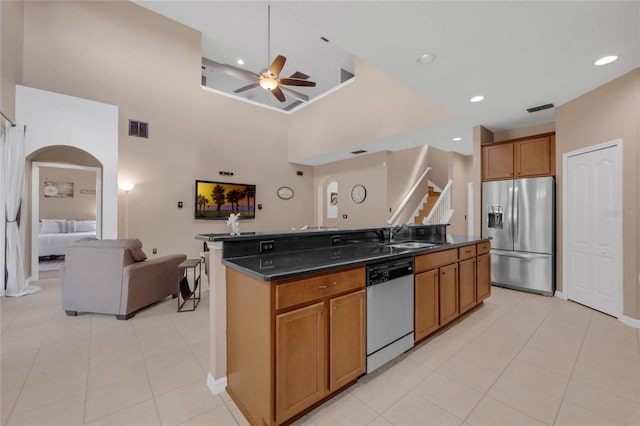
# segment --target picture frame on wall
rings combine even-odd
[[[74,186],[73,182],[63,182],[45,181],[44,184],[43,193],[45,198],[73,198],[74,194]]]
[[[231,213],[238,213],[240,219],[251,219],[255,218],[255,207],[256,185],[250,184],[195,180],[195,194],[194,219],[222,220],[227,220]]]

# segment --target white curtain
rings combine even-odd
[[[25,168],[24,146],[26,129],[22,126],[6,127],[3,134],[0,152],[2,161],[1,182],[3,194],[5,215],[5,264],[4,283],[1,294],[5,296],[20,296],[32,293],[41,289],[40,287],[26,285],[24,273],[24,228],[24,210],[23,206],[24,194]]]

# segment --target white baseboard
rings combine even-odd
[[[624,315],[623,315],[617,319],[622,322],[622,323],[631,327],[636,328],[640,328],[640,319],[634,319]]]
[[[207,378],[207,386],[213,395],[221,393],[226,390],[227,382],[227,376],[217,379],[215,379],[209,371]]]
[[[566,294],[560,291],[555,291],[555,292],[554,296],[563,300],[567,300],[567,298]]]

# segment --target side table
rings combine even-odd
[[[178,312],[185,312],[194,311],[199,303],[201,298],[201,288],[199,284],[201,276],[201,272],[202,259],[186,259],[178,265],[179,272],[186,268],[185,276],[181,280],[179,284],[178,301]],[[189,285],[188,278],[189,270],[192,270],[194,287],[192,291]],[[192,302],[192,308],[187,310],[184,306],[190,299]],[[180,277],[183,274],[179,274]]]

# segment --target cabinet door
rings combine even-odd
[[[324,301],[276,316],[276,420],[278,424],[293,416],[318,401],[326,395],[327,365],[326,335],[327,325]],[[259,352],[254,356],[263,356]]]
[[[514,158],[516,178],[525,177],[547,175],[555,175],[555,150],[553,141],[551,137],[538,138],[514,142]]]
[[[490,295],[491,291],[491,264],[490,255],[489,253],[478,256],[476,260],[477,299],[477,303],[479,303]]]
[[[364,289],[347,295],[331,299],[329,303],[330,310],[329,331],[329,392],[335,391],[355,380],[366,371],[366,333],[365,329],[366,321],[366,293]]]
[[[440,325],[442,326],[456,318],[459,314],[458,289],[458,263],[439,268],[439,309]]]
[[[482,149],[482,160],[483,180],[514,178],[514,148],[512,142],[503,144],[483,146]]]
[[[416,342],[420,340],[434,331],[439,328],[439,291],[438,280],[439,276],[437,268],[429,271],[415,275],[414,290],[414,294],[415,298],[414,302],[415,308],[414,338]]]
[[[476,258],[472,258],[459,262],[459,296],[460,312],[461,314],[467,311],[476,305]]]

